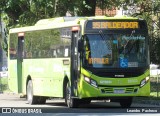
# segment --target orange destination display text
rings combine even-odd
[[[109,59],[107,58],[89,58],[88,61],[89,64],[109,64]]]
[[[93,29],[97,29],[101,28],[102,30],[102,28],[115,29],[113,28],[118,29],[133,28],[138,28],[138,22],[92,22],[92,27]]]

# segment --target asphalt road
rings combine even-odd
[[[0,112],[4,112],[3,110],[6,110],[7,107],[13,113],[53,113],[59,116],[60,114],[63,115],[67,116],[70,115],[70,116],[75,115],[75,113],[79,115],[79,114],[83,113],[82,114],[81,116],[86,113],[93,114],[94,116],[98,116],[96,114],[100,115],[100,114],[104,115],[104,113],[115,114],[119,114],[126,115],[123,113],[129,113],[135,115],[138,113],[142,114],[145,113],[145,116],[149,114],[147,113],[157,114],[157,112],[160,113],[160,106],[147,104],[133,103],[131,107],[132,108],[127,108],[125,109],[121,108],[119,103],[99,101],[92,101],[92,103],[88,105],[83,105],[78,108],[69,108],[64,104],[64,100],[62,99],[57,99],[47,100],[46,104],[42,105],[29,105],[26,100],[25,98],[20,98],[19,95],[10,93],[6,93],[4,94],[0,94],[0,107],[2,110],[0,111]],[[39,114],[38,116],[40,116]]]

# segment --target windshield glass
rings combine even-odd
[[[84,66],[98,68],[104,68],[108,67],[118,68],[137,67],[142,67],[146,66],[147,62],[147,55],[145,41],[146,43],[146,37],[142,34],[105,34],[102,33],[98,34],[88,34],[84,36],[84,46],[85,48],[83,58],[83,62]]]

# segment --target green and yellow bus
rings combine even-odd
[[[8,60],[9,68],[9,88],[16,93],[20,93],[26,96],[29,104],[44,104],[47,98],[64,98],[67,106],[71,108],[76,107],[83,103],[88,104],[93,100],[101,100],[109,99],[114,102],[119,102],[122,107],[131,107],[133,97],[140,96],[150,96],[149,61],[149,39],[146,21],[137,18],[124,16],[118,17],[94,16],[96,17],[62,17],[40,20],[33,26],[10,29],[9,34]]]

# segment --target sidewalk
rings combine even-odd
[[[160,106],[160,98],[146,97],[135,97],[133,100],[134,103],[149,104],[159,106]]]

